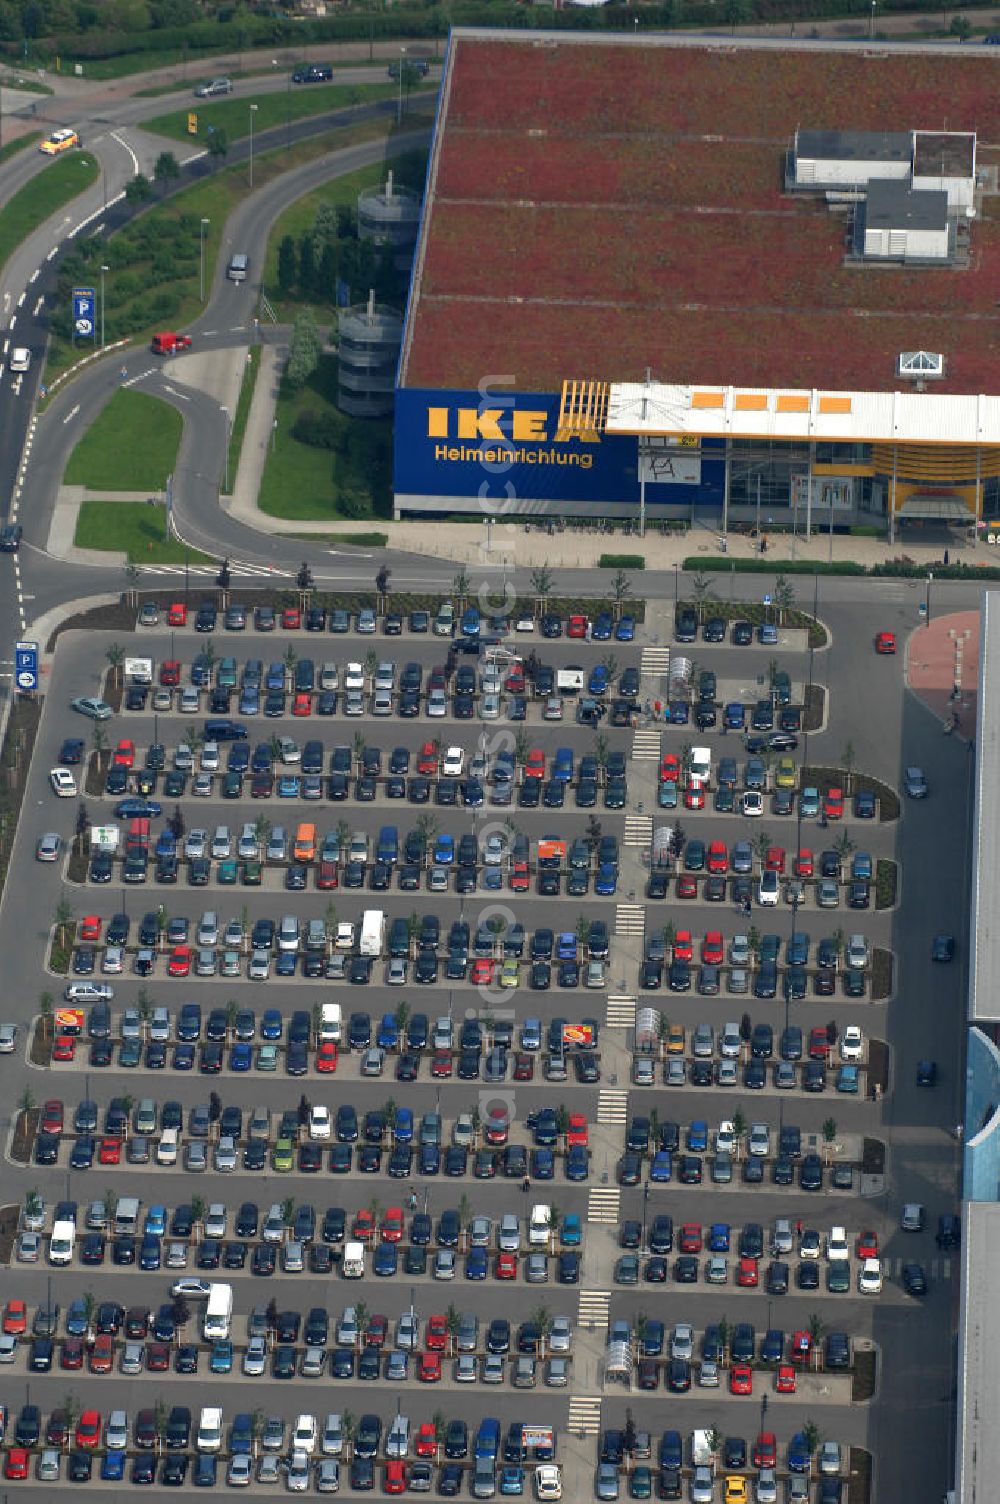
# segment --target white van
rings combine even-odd
[[[68,1220],[59,1220],[54,1223],[49,1245],[48,1259],[50,1264],[57,1267],[67,1265],[72,1261],[75,1246],[76,1228],[74,1221]]]
[[[203,1320],[203,1338],[210,1342],[220,1339],[229,1339],[233,1307],[233,1293],[231,1285],[223,1283],[210,1283],[208,1300]]]
[[[249,259],[245,253],[236,253],[231,258],[227,273],[229,279],[238,283],[244,282],[247,278]]]
[[[343,1279],[363,1279],[365,1275],[365,1251],[363,1243],[355,1241],[345,1243],[341,1268]]]
[[[196,1448],[199,1453],[215,1453],[221,1450],[223,1438],[223,1411],[220,1407],[208,1406],[202,1407],[196,1440]]]
[[[528,1238],[529,1246],[548,1246],[550,1234],[550,1205],[540,1203],[534,1205],[531,1211],[528,1230]]]
[[[342,1013],[341,1006],[336,1003],[323,1003],[321,1007],[320,1034],[320,1041],[340,1043],[342,1032]]]

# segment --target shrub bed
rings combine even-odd
[[[894,859],[880,858],[876,861],[875,882],[875,908],[881,910],[892,908],[897,900],[898,866]]]

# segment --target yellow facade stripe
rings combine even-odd
[[[777,396],[776,408],[777,412],[808,412],[810,407],[810,399],[808,395],[802,394],[786,394]]]
[[[836,413],[843,414],[852,412],[852,397],[842,397],[826,396],[819,399],[819,413]]]
[[[725,401],[725,394],[721,392],[694,391],[691,400],[693,409],[714,409],[723,408]]]
[[[767,394],[743,393],[736,395],[734,405],[736,410],[763,411],[768,410],[768,399]]]

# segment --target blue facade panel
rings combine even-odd
[[[1000,1050],[979,1027],[968,1031],[968,1049],[966,1071],[964,1179],[964,1195],[967,1200],[986,1201],[1000,1201]]]
[[[596,442],[558,436],[559,395],[551,393],[517,393],[502,389],[488,393],[397,388],[395,403],[394,489],[396,496],[451,497],[495,501],[498,509],[523,502],[624,503],[638,507],[640,494],[635,438],[603,435]],[[721,441],[705,440],[701,450],[718,447],[720,459],[690,459],[678,468],[682,475],[697,471],[697,480],[646,481],[647,507],[723,506],[724,472]]]

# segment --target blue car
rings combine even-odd
[[[461,618],[460,631],[463,636],[476,638],[480,635],[481,621],[480,610],[476,607],[468,607]]]
[[[787,1465],[790,1472],[795,1473],[806,1473],[810,1470],[811,1455],[804,1432],[797,1432],[791,1438],[788,1444],[787,1457]]]
[[[587,1148],[582,1145],[573,1145],[568,1148],[564,1162],[564,1170],[566,1179],[573,1182],[582,1182],[588,1178],[589,1170],[589,1156]],[[562,1242],[566,1243],[567,1239],[563,1236]]]
[[[217,1480],[217,1457],[213,1454],[203,1454],[195,1456],[194,1463],[193,1482],[194,1486],[214,1487]]]
[[[711,1225],[708,1242],[709,1251],[715,1253],[724,1253],[729,1251],[731,1231],[729,1224],[718,1222]]]
[[[436,837],[433,848],[432,864],[439,866],[449,866],[453,864],[455,855],[455,845],[453,836],[446,834],[441,834]]]
[[[758,640],[761,645],[777,646],[779,641],[777,628],[774,624],[763,623],[758,626]]]
[[[281,798],[300,798],[301,781],[298,775],[288,774],[283,774],[277,779],[276,790],[277,796]]]
[[[563,1219],[560,1231],[560,1240],[564,1247],[576,1247],[582,1245],[582,1223],[579,1214],[567,1214]]]
[[[232,1047],[230,1053],[230,1069],[235,1072],[243,1073],[249,1071],[252,1065],[252,1045],[247,1042],[237,1042]]]
[[[241,693],[239,704],[239,715],[255,715],[259,713],[260,702],[258,689],[245,688]]]
[[[125,1475],[126,1455],[125,1451],[110,1451],[105,1454],[101,1461],[100,1478],[105,1481],[122,1481]]]
[[[630,613],[620,616],[615,632],[616,640],[623,642],[633,642],[635,633],[635,618]]]
[[[232,1371],[233,1363],[233,1346],[231,1341],[224,1340],[214,1342],[210,1357],[210,1371],[214,1374],[227,1374]]]
[[[294,952],[280,952],[277,958],[275,968],[275,975],[281,977],[291,977],[295,974],[298,957]]]
[[[66,1318],[66,1330],[68,1335],[75,1336],[82,1336],[86,1334],[88,1329],[87,1306],[85,1301],[81,1297],[73,1300],[67,1309]]]
[[[148,1209],[144,1221],[144,1234],[159,1237],[165,1236],[167,1220],[166,1207],[161,1204],[153,1204]]]
[[[174,1048],[173,1064],[174,1070],[185,1071],[193,1070],[195,1059],[195,1052],[194,1045],[189,1043],[178,1043]]]
[[[136,797],[121,800],[115,807],[114,811],[116,818],[122,819],[129,818],[155,818],[161,814],[161,806],[159,802]]]
[[[859,1078],[858,1067],[853,1064],[842,1064],[839,1068],[836,1081],[836,1090],[841,1093],[848,1094],[857,1094],[859,1090]]]
[[[548,1148],[536,1148],[531,1151],[531,1177],[538,1180],[551,1180],[554,1176],[554,1155],[552,1150]]]
[[[667,1150],[659,1150],[654,1155],[650,1164],[649,1175],[650,1182],[662,1184],[668,1183],[672,1177],[672,1159],[671,1152]]]
[[[708,1126],[706,1120],[693,1120],[687,1130],[687,1149],[694,1153],[707,1152],[708,1144]]]
[[[279,1010],[275,1008],[269,1008],[264,1010],[261,1020],[261,1038],[265,1041],[277,1041],[281,1039],[283,1023],[282,1016]]]
[[[670,724],[679,725],[688,725],[690,714],[690,707],[687,701],[673,700],[668,703],[667,713]]]
[[[606,665],[598,664],[592,669],[588,679],[588,693],[595,696],[602,696],[607,692],[609,681],[609,674]]]
[[[520,1465],[506,1464],[500,1469],[499,1484],[500,1494],[505,1496],[522,1495],[524,1491],[524,1470]]]
[[[595,879],[595,893],[599,896],[610,896],[615,894],[617,887],[618,873],[613,865],[605,863],[601,865]]]
[[[143,1237],[140,1248],[139,1257],[139,1268],[144,1271],[155,1271],[161,1267],[161,1243],[159,1237],[147,1236]]]
[[[382,1241],[376,1246],[373,1258],[373,1271],[376,1276],[385,1277],[395,1276],[398,1268],[398,1249],[396,1244]]]
[[[741,731],[745,729],[746,709],[743,704],[736,702],[730,702],[725,705],[724,722],[727,729]]]
[[[380,1048],[386,1050],[396,1050],[399,1040],[399,1032],[394,1015],[389,1013],[384,1013],[379,1024],[376,1037],[376,1045]]]
[[[609,612],[600,612],[593,620],[591,636],[593,641],[610,641],[613,629],[612,617]]]
[[[503,875],[501,867],[484,867],[481,874],[481,884],[484,891],[500,891],[503,887]]]
[[[574,757],[572,749],[565,747],[560,747],[556,751],[553,761],[551,777],[557,781],[567,783],[572,781],[574,770]]]
[[[487,1278],[488,1268],[488,1254],[486,1249],[481,1247],[473,1247],[469,1252],[466,1258],[465,1271],[465,1279],[472,1281],[482,1281]]]
[[[438,1175],[440,1171],[441,1155],[439,1146],[434,1144],[421,1144],[419,1152],[419,1175],[424,1176]]]
[[[265,683],[266,691],[283,691],[285,687],[286,677],[285,665],[280,662],[272,662],[268,667]]]
[[[394,1134],[397,1143],[408,1144],[413,1141],[413,1114],[411,1109],[406,1107],[399,1107],[396,1112]]]

